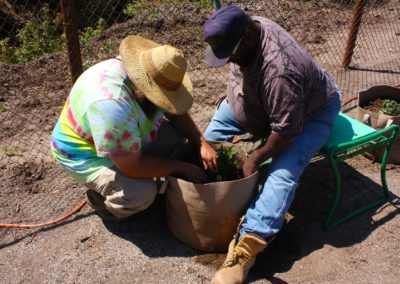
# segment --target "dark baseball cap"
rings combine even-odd
[[[248,24],[248,16],[239,8],[235,6],[225,6],[214,13],[205,23],[203,27],[204,36],[209,45],[206,50],[205,59],[209,66],[217,68],[222,66],[227,63],[232,54],[233,51],[243,35]]]

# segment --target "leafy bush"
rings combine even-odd
[[[384,102],[382,111],[384,114],[391,115],[395,116],[400,115],[400,103],[397,103],[396,101],[388,99],[385,99]]]
[[[25,63],[30,60],[44,54],[61,50],[64,46],[64,42],[62,34],[62,24],[61,17],[51,15],[48,6],[44,6],[40,11],[37,17],[30,13],[28,13],[27,20],[22,28],[18,33],[16,37],[17,41],[17,45],[12,45],[9,38],[0,41],[0,63]]]
[[[151,5],[146,1],[133,1],[133,2],[129,4],[124,8],[123,12],[128,16],[133,18],[143,13],[143,12],[148,10],[151,9]]]
[[[14,54],[14,48],[10,45],[9,41],[11,40],[9,38],[5,38],[7,39],[0,40],[0,66],[5,63],[16,63],[17,61],[17,60]]]
[[[158,18],[157,17],[160,12],[155,6],[149,3],[148,2],[148,1],[141,0],[139,1],[134,1],[126,6],[123,11],[126,16],[134,18],[142,14],[147,13],[149,18],[152,19]]]
[[[185,0],[156,0],[152,1],[142,0],[135,0],[130,3],[126,5],[123,11],[125,15],[133,18],[143,13],[148,12],[150,17],[155,18],[160,12],[156,7],[161,4],[170,4],[186,2]],[[212,8],[214,1],[212,0],[193,0],[188,2],[193,2],[198,8]]]
[[[93,39],[94,38],[102,33],[107,27],[107,25],[104,19],[102,18],[100,18],[97,23],[95,27],[86,27],[83,32],[81,32],[79,36],[80,42],[81,45],[84,46],[91,44],[90,43]]]

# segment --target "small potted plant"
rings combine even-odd
[[[382,85],[383,86],[375,86],[365,91],[359,93],[358,97],[357,114],[356,116],[357,120],[361,121],[377,130],[382,129],[392,124],[400,125],[400,88]],[[400,134],[394,143],[388,159],[388,163],[400,164]],[[384,149],[377,149],[370,153],[373,159],[380,162],[384,151]]]

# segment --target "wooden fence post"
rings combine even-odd
[[[361,26],[361,21],[363,14],[366,2],[365,0],[357,0],[352,20],[352,23],[350,29],[346,46],[342,63],[342,67],[347,68],[349,67],[353,54],[359,30],[360,24]]]
[[[79,40],[78,27],[77,22],[75,0],[60,0],[63,22],[64,31],[66,39],[68,53],[69,65],[72,80],[74,83],[83,71]]]

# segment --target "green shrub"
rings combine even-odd
[[[156,0],[152,1],[142,0],[135,0],[130,3],[126,5],[123,11],[125,15],[133,18],[141,14],[145,13],[149,13],[150,17],[154,18],[160,13],[156,6],[160,4],[170,4],[186,2],[185,0]],[[198,8],[212,8],[214,1],[212,0],[193,0],[188,2],[193,2]]]
[[[159,9],[155,8],[155,6],[143,0],[138,0],[140,1],[134,1],[126,6],[124,10],[123,9],[124,14],[130,17],[134,18],[142,14],[148,14],[149,19],[156,19],[160,12]]]
[[[9,42],[10,40],[9,38],[5,38],[7,39],[0,40],[0,66],[5,63],[17,63],[17,60],[15,54],[14,55],[15,48],[12,47]]]
[[[96,25],[94,28],[89,26],[90,27],[86,27],[83,32],[81,32],[79,36],[80,42],[80,43],[82,46],[86,46],[90,44],[90,43],[93,39],[94,38],[102,33],[107,27],[107,25],[104,19],[102,18],[100,18],[96,24]]]
[[[17,41],[17,45],[10,44],[9,38],[0,41],[0,63],[25,63],[30,60],[44,54],[61,50],[64,46],[64,42],[62,34],[62,22],[60,17],[51,15],[48,6],[44,6],[36,17],[30,13],[27,14],[27,19],[23,27],[18,33],[16,37]]]
[[[145,1],[133,1],[133,2],[129,4],[125,7],[123,11],[125,15],[126,15],[133,18],[141,14],[150,9],[151,9],[151,5]]]

